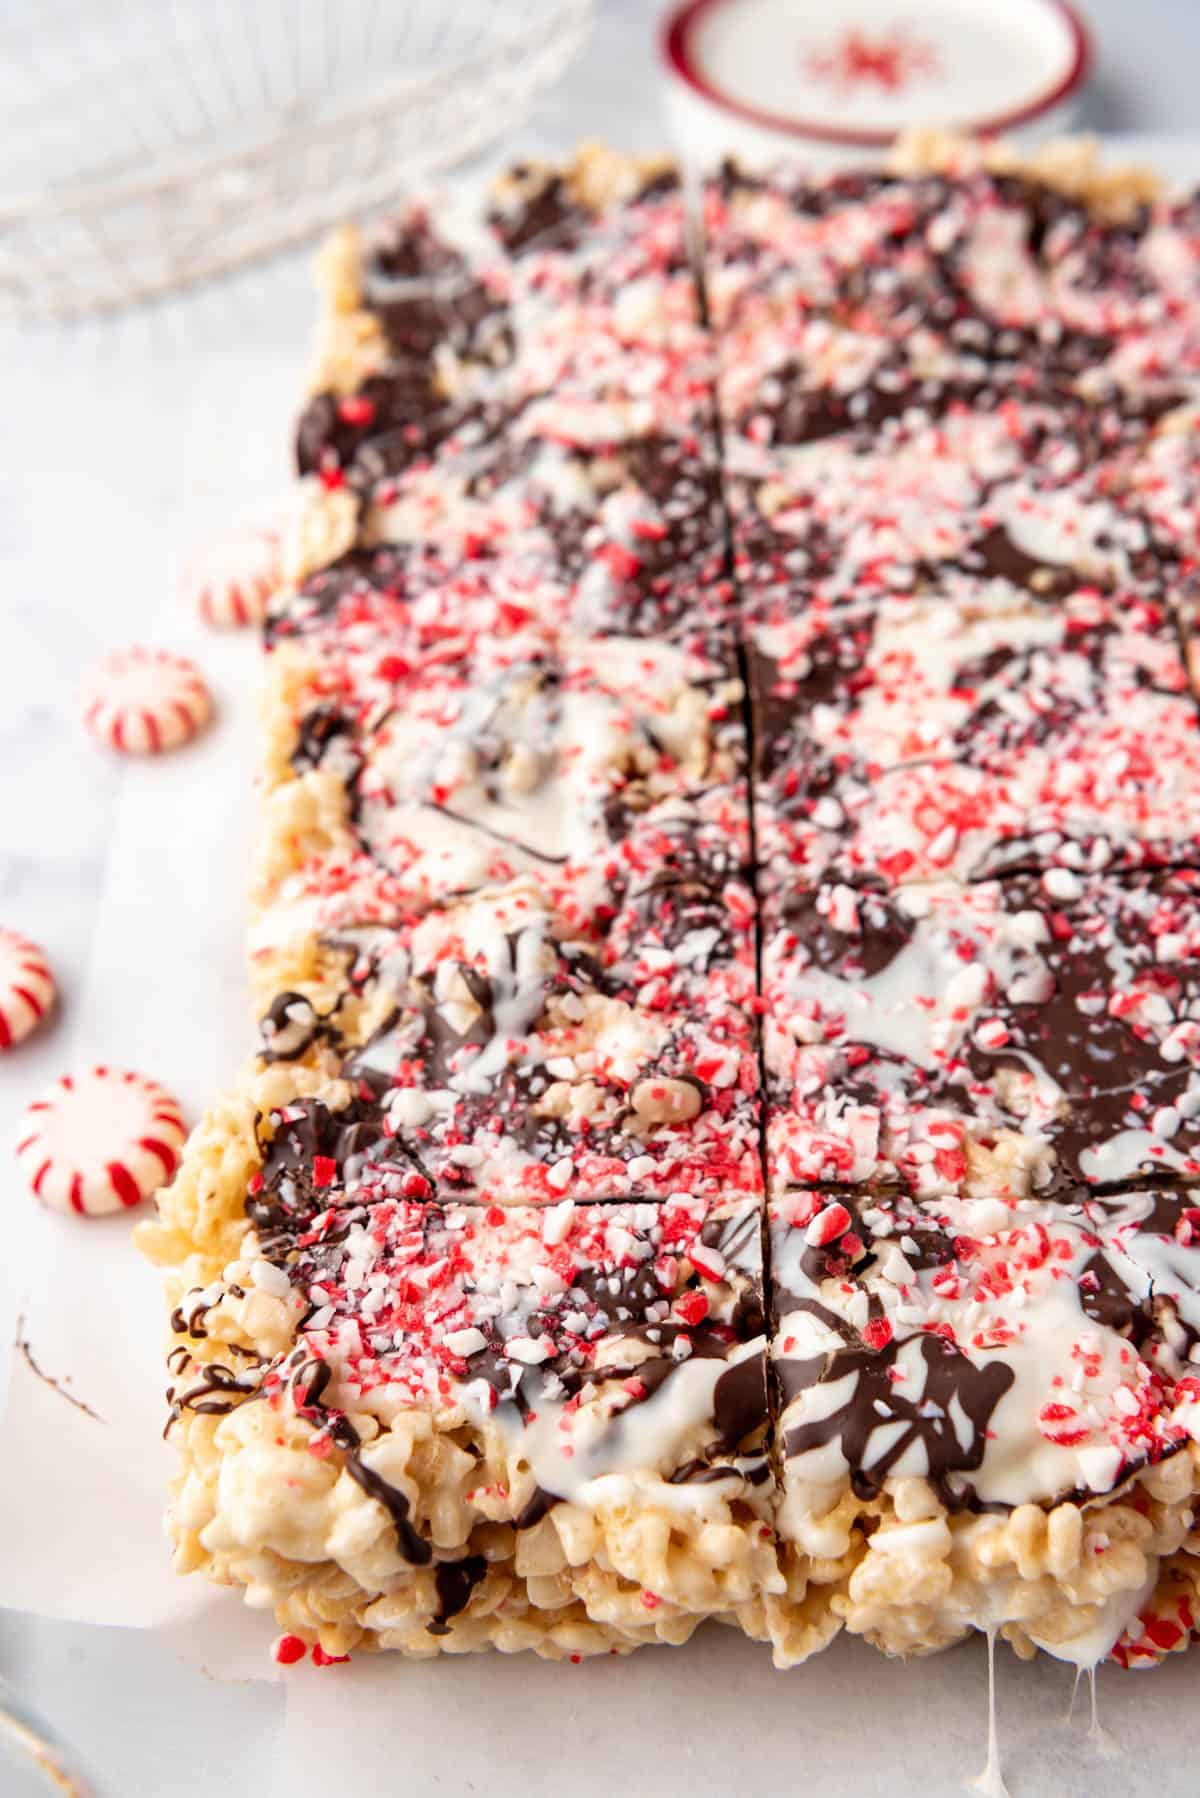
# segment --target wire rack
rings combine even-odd
[[[318,232],[340,217],[370,210],[407,185],[478,152],[521,120],[537,93],[554,80],[587,35],[593,0],[90,0],[7,0],[0,19],[0,312],[11,318],[60,318],[119,308],[222,273]]]

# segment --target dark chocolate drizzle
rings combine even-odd
[[[774,1363],[784,1404],[818,1386],[853,1378],[851,1398],[820,1419],[790,1427],[783,1434],[784,1453],[791,1458],[837,1441],[847,1462],[856,1494],[867,1499],[877,1495],[893,1467],[917,1440],[925,1447],[929,1481],[949,1510],[960,1510],[974,1501],[973,1490],[965,1477],[981,1467],[992,1413],[1015,1379],[1013,1369],[998,1359],[979,1366],[938,1334],[919,1335],[919,1352],[925,1367],[924,1388],[919,1399],[906,1398],[889,1376],[899,1353],[912,1337],[893,1337],[881,1350],[865,1346],[836,1314],[815,1300],[803,1299],[798,1303],[841,1337],[845,1347],[818,1359],[781,1358]],[[865,1464],[874,1432],[891,1424],[903,1425],[884,1451]],[[962,1444],[950,1410],[953,1403],[970,1424],[970,1440]]]
[[[302,1342],[295,1353],[289,1382],[293,1404],[297,1414],[327,1436],[341,1450],[346,1470],[357,1485],[384,1508],[393,1523],[400,1552],[412,1566],[428,1566],[434,1557],[432,1547],[412,1525],[410,1503],[404,1494],[362,1461],[360,1450],[362,1445],[359,1433],[344,1413],[328,1408],[322,1400],[332,1378],[332,1368],[327,1362],[311,1357]]]
[[[476,1587],[487,1576],[488,1564],[483,1555],[472,1555],[455,1562],[437,1562],[435,1568],[435,1584],[438,1600],[438,1608],[434,1617],[426,1627],[429,1634],[439,1636],[450,1634],[449,1621],[467,1608]]]
[[[318,1013],[306,995],[291,990],[277,994],[259,1024],[264,1046],[259,1051],[259,1060],[267,1065],[298,1060],[306,1054],[317,1042],[326,1041],[336,1048],[340,1041],[340,1033],[329,1016]],[[282,1048],[276,1046],[282,1035],[295,1033],[288,1047]],[[299,1024],[289,1013],[300,1008],[306,1014]]]
[[[395,1528],[400,1552],[409,1563],[415,1566],[427,1566],[432,1559],[432,1546],[416,1531],[410,1520],[411,1507],[406,1496],[363,1462],[360,1456],[352,1450],[345,1454],[345,1469],[365,1493],[384,1507]]]

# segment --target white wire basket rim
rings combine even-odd
[[[314,93],[275,111],[256,135],[229,148],[184,145],[165,150],[144,173],[87,177],[0,199],[0,311],[17,318],[69,317],[116,309],[227,273],[250,260],[287,248],[348,215],[373,210],[411,185],[483,149],[512,127],[584,42],[594,0],[550,0],[527,24],[490,36],[484,48],[428,71],[387,73],[373,80],[369,95],[326,104]]]

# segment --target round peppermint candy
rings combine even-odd
[[[167,651],[134,647],[112,652],[95,669],[83,688],[83,720],[96,739],[126,754],[153,754],[177,748],[192,738],[210,716],[212,707],[209,691],[193,662]]]
[[[0,928],[0,1050],[8,1049],[28,1035],[52,1007],[55,991],[54,981],[44,956],[37,946],[15,931]]]
[[[179,1106],[157,1083],[133,1072],[98,1066],[76,1075],[64,1076],[25,1112],[16,1157],[33,1193],[51,1209],[96,1216],[135,1206],[155,1191],[174,1173],[186,1132]]]
[[[185,597],[193,604],[206,624],[215,629],[238,628],[263,621],[269,598],[281,583],[280,532],[270,525],[248,526],[225,533],[194,551],[184,571],[182,586]]]

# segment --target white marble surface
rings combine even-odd
[[[241,896],[226,878],[205,879],[249,829],[250,799],[241,781],[255,663],[250,639],[206,639],[178,608],[172,585],[182,549],[207,528],[269,500],[287,479],[286,438],[313,312],[305,257],[290,257],[211,292],[105,324],[5,337],[0,535],[0,918],[48,947],[64,990],[62,1017],[0,1070],[0,1136],[8,1140],[22,1105],[75,1058],[128,1060],[176,1086],[193,1117],[250,1040],[240,977]],[[420,1795],[490,1790],[514,1721],[523,1729],[522,1793],[652,1789],[726,1792],[733,1776],[750,1786],[803,1773],[837,1791],[954,1791],[976,1757],[980,1664],[970,1652],[931,1668],[883,1669],[851,1647],[785,1684],[746,1646],[718,1634],[669,1664],[660,1655],[569,1674],[526,1662],[414,1669],[375,1741],[346,1744],[357,1789]],[[299,1791],[296,1746],[309,1740],[295,1699],[287,1722],[278,1688],[215,1685],[179,1662],[169,1639],[0,1613],[0,1671],[74,1742],[108,1796]],[[137,638],[172,642],[200,653],[223,707],[218,730],[177,763],[132,768],[98,756],[76,729],[73,692],[84,669],[108,645]],[[1193,126],[1200,9],[1192,0],[1091,0],[1101,59],[1086,118],[1097,129],[1179,134]],[[643,0],[603,0],[591,50],[507,148],[550,151],[589,134],[634,147],[662,141],[650,5]],[[1011,1767],[1015,1793],[1128,1791],[1129,1764],[1106,1767],[1056,1724],[1069,1683],[1008,1664],[1002,1697],[1021,1720]],[[1183,1702],[1193,1670],[1177,1664],[1157,1677],[1153,1708],[1140,1701],[1145,1683],[1104,1674],[1109,1721],[1165,1794],[1196,1788],[1162,1751],[1170,1710]],[[196,831],[187,793],[222,782],[227,798],[220,843]],[[204,893],[167,970],[173,881]],[[0,1341],[7,1343],[18,1294],[13,1256],[0,1257]],[[0,1191],[16,1244],[26,1201],[9,1163]],[[337,1700],[329,1680],[312,1695],[311,1720],[335,1732]],[[906,1743],[903,1785],[875,1752],[887,1738]],[[495,1706],[494,1733],[449,1724],[464,1708],[473,1718]],[[613,1767],[613,1732],[638,1745],[636,1761]],[[870,1744],[864,1759],[862,1690],[873,1673]],[[911,1729],[938,1692],[936,1737]],[[173,798],[165,813],[148,802],[149,781]],[[63,1504],[86,1504],[87,1467]],[[162,816],[149,842],[140,821]]]

